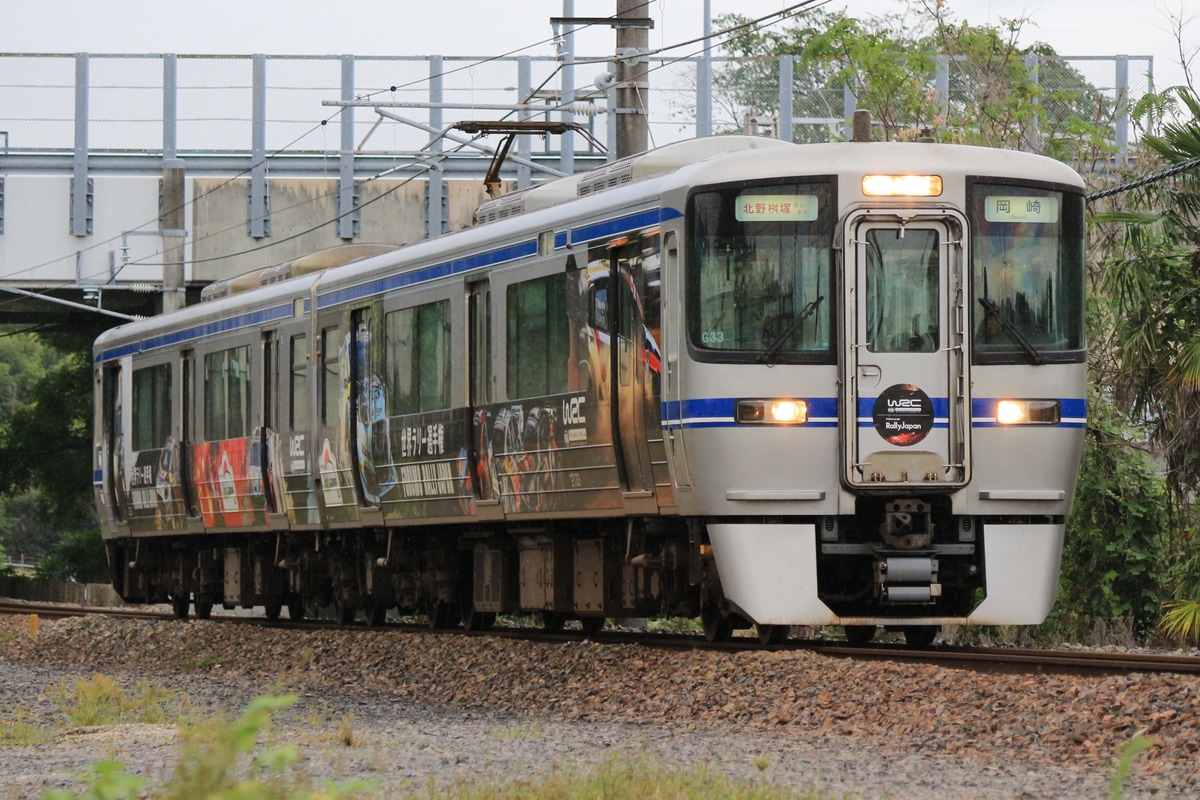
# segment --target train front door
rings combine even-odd
[[[903,217],[870,211],[851,218],[845,228],[843,376],[848,391],[843,416],[845,479],[848,486],[884,490],[928,490],[965,484],[969,478],[968,459],[970,421],[969,386],[964,338],[966,285],[963,267],[963,223],[957,216],[933,211]]]

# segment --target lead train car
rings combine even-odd
[[[764,641],[781,639],[791,625],[841,625],[858,641],[885,625],[926,643],[943,624],[1037,624],[1051,609],[1085,427],[1083,184],[1075,172],[1050,159],[1018,152],[920,143],[793,144],[734,135],[679,143],[485,203],[473,228],[318,272],[278,268],[238,281],[261,286],[105,332],[95,345],[95,491],[115,587],[129,602],[173,602],[178,616],[214,606],[264,606],[269,617],[332,604],[341,620],[381,621],[389,608],[427,615],[431,626],[487,627],[499,613],[540,612],[548,628],[576,618],[591,631],[613,616],[699,615],[711,640],[753,623]]]

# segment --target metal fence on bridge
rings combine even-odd
[[[365,181],[381,175],[420,177],[426,184],[424,235],[437,235],[463,220],[452,212],[442,178],[481,178],[491,156],[459,140],[440,140],[437,133],[462,119],[565,119],[581,124],[584,134],[517,138],[516,159],[501,175],[520,186],[543,177],[586,169],[612,158],[616,99],[610,58],[577,56],[569,69],[555,57],[520,56],[507,58],[125,54],[0,54],[0,284],[71,286],[85,292],[127,280],[143,288],[157,280],[151,271],[121,267],[141,247],[151,254],[168,246],[130,238],[139,222],[102,213],[114,200],[113,188],[92,185],[101,176],[159,177],[174,163],[190,176],[246,179],[249,201],[243,209],[249,242],[271,241],[268,181],[285,176],[318,178],[330,183],[337,202],[320,210],[337,226],[333,242],[358,238],[357,193]],[[712,58],[713,92],[700,89],[701,58],[650,59],[648,115],[651,147],[710,133],[745,131],[803,142],[847,138],[846,125],[858,102],[852,87],[810,89],[802,84],[795,57],[756,60]],[[1122,163],[1136,134],[1129,108],[1153,87],[1151,56],[1028,58],[1025,66],[1038,78],[1040,111],[1019,122],[1021,146],[1038,151],[1060,138],[1081,136],[1079,123],[1099,132],[1113,163]],[[911,127],[969,125],[975,80],[943,57],[929,73],[912,77],[947,113],[947,119],[911,120]],[[47,191],[15,176],[57,177],[68,198],[46,200]],[[218,246],[233,252],[245,249],[226,237],[204,253],[211,264]],[[148,237],[164,233],[150,205]],[[231,261],[228,273],[257,266]],[[17,212],[35,200],[45,205],[21,215]],[[185,235],[200,239],[191,219]]]
[[[342,147],[340,110],[321,103],[348,99],[389,104],[416,123],[434,127],[463,118],[516,118],[515,106],[526,106],[525,116],[559,118],[570,111],[607,147],[612,90],[601,88],[612,65],[602,57],[580,57],[574,67],[579,86],[563,86],[560,60],[550,57],[469,58],[437,57],[0,54],[0,151],[7,169],[21,168],[12,158],[75,152],[82,146],[89,155],[128,156],[121,168],[131,168],[142,157],[250,155],[258,142],[269,155],[302,154],[335,160]],[[650,61],[649,118],[653,146],[708,133],[745,129],[748,117],[782,117],[780,108],[748,108],[729,95],[697,94],[697,58]],[[1044,95],[1051,117],[1085,95],[1107,100],[1093,121],[1110,127],[1115,145],[1128,141],[1128,112],[1116,113],[1123,97],[1135,99],[1152,90],[1152,57],[1146,56],[1035,57],[1027,63],[1032,71],[1051,63],[1065,64],[1078,85],[1057,85]],[[352,141],[360,152],[400,159],[426,152],[432,135],[414,125],[380,124],[381,118],[361,110],[353,116]],[[852,92],[837,88],[795,97],[791,106],[828,109],[824,116],[794,115],[794,126],[821,128],[829,138],[845,134],[841,124],[852,115],[856,101]],[[770,60],[766,69],[740,73],[763,84],[742,91],[788,104],[788,93],[779,91],[795,58]],[[950,64],[942,63],[934,74],[913,77],[951,98]],[[711,62],[718,75],[747,60],[716,58]],[[577,152],[587,155],[597,152],[583,137],[576,137]],[[557,154],[558,142],[539,142],[537,151]],[[706,106],[713,131],[696,129]],[[775,127],[772,132],[785,138],[788,132]]]

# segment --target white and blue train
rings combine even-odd
[[[129,602],[172,602],[178,616],[207,615],[214,606],[264,606],[269,617],[332,604],[342,620],[382,621],[389,608],[428,616],[431,627],[487,628],[498,614],[539,612],[551,630],[573,619],[592,632],[614,617],[698,616],[713,641],[753,624],[763,642],[779,641],[793,625],[840,625],[858,642],[882,626],[903,630],[911,643],[929,642],[943,624],[1039,624],[1052,607],[1085,429],[1084,186],[1077,173],[1056,161],[1027,153],[928,143],[799,144],[730,135],[682,142],[486,202],[468,230],[397,249],[346,246],[214,286],[200,305],[109,330],[95,342],[95,490],[115,586]]]

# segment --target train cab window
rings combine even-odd
[[[132,375],[132,447],[136,451],[166,448],[171,426],[171,369],[169,363],[135,370]]]
[[[975,363],[1040,363],[1044,361],[1081,361],[1085,358],[1084,201],[1080,194],[1042,186],[978,179],[969,184],[971,237],[973,358]]]
[[[508,286],[506,295],[507,345],[507,365],[506,372],[509,398],[541,397],[567,391],[570,359],[570,325],[567,306],[568,273],[558,273],[552,275]]]
[[[212,441],[246,437],[248,433],[248,417],[250,394],[250,347],[243,346],[205,355],[204,423],[205,439]]]
[[[306,336],[301,335],[292,337],[290,345],[291,358],[290,377],[289,422],[291,430],[305,430],[309,423],[309,401],[307,372],[308,368],[308,344]]]
[[[388,313],[385,318],[387,406],[389,417],[446,409],[450,407],[450,303],[444,300]]]
[[[832,179],[816,179],[810,182],[745,185],[697,191],[689,200],[687,214],[689,243],[686,273],[687,323],[693,355],[702,361],[756,361],[764,357],[783,362],[831,363],[837,356],[832,347],[833,311],[833,243],[835,219],[835,200]]]

